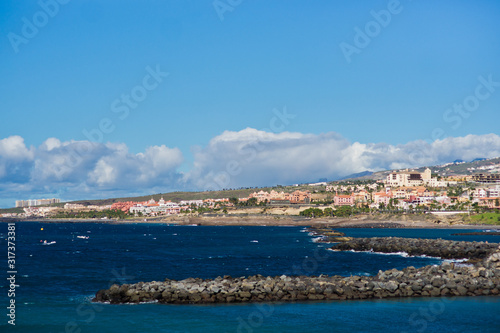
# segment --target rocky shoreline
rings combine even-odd
[[[402,270],[393,269],[384,272],[380,271],[376,276],[352,276],[348,277],[319,275],[319,277],[310,276],[287,276],[265,277],[260,275],[235,278],[227,276],[204,280],[192,278],[179,281],[166,279],[165,281],[141,282],[135,284],[113,285],[109,288],[98,291],[92,302],[108,302],[112,304],[155,302],[167,304],[201,304],[224,303],[304,301],[361,299],[399,297],[475,296],[500,294],[500,247],[496,244],[490,244],[482,242],[456,242],[440,240],[404,239],[392,238],[378,238],[374,239],[354,239],[335,245],[333,249],[358,250],[374,244],[382,253],[384,240],[389,245],[384,248],[388,251],[397,252],[404,251],[409,253],[421,246],[430,252],[420,254],[435,255],[442,254],[442,258],[465,258],[477,260],[474,265],[465,265],[445,262],[439,266],[433,265],[420,268],[409,267]],[[445,246],[452,246],[448,251]]]
[[[386,253],[391,253],[404,252],[411,256],[419,256],[424,255],[434,257],[439,257],[445,259],[460,259],[479,260],[498,250],[498,243],[478,242],[454,241],[439,239],[420,239],[393,237],[374,237],[372,238],[357,238],[344,242],[336,244],[330,248],[333,250],[340,251],[368,251]]]
[[[500,236],[500,232],[468,232],[466,233],[455,233],[450,235],[455,236],[471,236],[469,235],[478,236],[476,235],[485,236]]]
[[[316,219],[297,216],[277,215],[267,215],[259,214],[254,216],[227,216],[223,215],[217,216],[180,216],[176,215],[165,217],[155,217],[119,220],[109,219],[80,219],[70,218],[66,219],[46,218],[0,218],[0,222],[28,222],[51,223],[93,223],[116,224],[162,224],[210,226],[302,226],[306,227],[315,226],[321,228],[327,227],[334,228],[426,228],[453,229],[493,229],[500,230],[500,225],[482,225],[434,223],[427,217],[421,217],[417,216],[410,218],[406,216],[370,216],[366,215],[357,217],[347,218],[320,218]]]

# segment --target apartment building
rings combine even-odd
[[[16,206],[17,208],[22,207],[30,207],[35,206],[48,205],[56,203],[60,203],[60,199],[53,198],[51,199],[38,199],[20,200],[16,201]]]

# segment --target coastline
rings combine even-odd
[[[185,225],[208,226],[302,226],[317,227],[340,228],[402,228],[449,229],[491,229],[500,230],[500,225],[478,224],[462,224],[458,223],[450,224],[432,222],[425,219],[398,219],[393,217],[386,219],[371,218],[368,216],[349,218],[324,218],[318,219],[295,216],[222,216],[172,216],[156,218],[116,220],[108,219],[56,219],[52,218],[22,219],[6,218],[0,219],[0,222],[20,222],[59,223],[94,223],[117,224],[164,224]]]
[[[118,304],[142,303],[179,304],[244,303],[295,302],[299,301],[369,299],[416,297],[495,296],[500,295],[500,248],[497,243],[479,242],[451,241],[439,239],[423,239],[382,237],[380,238],[358,238],[342,243],[336,243],[331,249],[335,251],[368,250],[372,247],[376,252],[399,253],[404,250],[413,255],[439,256],[444,259],[453,259],[438,265],[430,265],[418,268],[412,266],[399,270],[395,268],[383,271],[374,276],[330,276],[322,274],[318,276],[293,275],[267,276],[258,275],[235,278],[228,275],[214,279],[190,278],[182,280],[172,280],[167,278],[163,281],[138,282],[133,284],[113,284],[107,289],[100,289],[91,302]],[[466,264],[460,264],[462,257],[469,260]]]

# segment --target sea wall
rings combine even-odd
[[[151,302],[179,304],[194,304],[252,302],[272,302],[359,299],[398,297],[476,296],[485,295],[500,295],[500,249],[497,243],[494,249],[486,243],[482,243],[481,247],[486,246],[488,253],[482,260],[473,265],[461,265],[453,263],[444,263],[439,266],[433,265],[420,268],[409,267],[402,270],[393,269],[384,272],[380,271],[376,276],[354,276],[346,277],[321,275],[317,277],[299,276],[295,277],[289,276],[264,277],[260,275],[235,278],[227,276],[207,280],[191,278],[179,281],[166,279],[165,281],[141,282],[135,284],[113,285],[109,288],[98,291],[93,302],[108,302],[113,304]],[[467,252],[474,256],[478,256],[480,251],[473,252],[477,244],[472,243],[466,246]],[[449,255],[453,257],[462,257],[462,251],[460,255]]]
[[[498,243],[477,242],[455,241],[439,239],[420,239],[392,237],[375,237],[371,238],[355,238],[348,241],[336,244],[330,248],[333,250],[346,251],[352,250],[355,251],[369,251],[387,253],[405,252],[412,256],[426,255],[427,256],[439,257],[445,259],[460,259],[464,258],[474,260],[483,259],[498,249]]]

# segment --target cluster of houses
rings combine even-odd
[[[168,215],[178,214],[183,211],[190,211],[199,207],[217,208],[218,207],[233,207],[234,203],[229,198],[225,198],[198,200],[185,200],[178,203],[166,201],[162,198],[157,202],[153,199],[143,202],[136,202],[132,201],[124,202],[118,202],[111,205],[110,209],[115,210],[120,210],[135,215],[149,216]],[[311,201],[311,195],[310,191],[295,191],[291,193],[279,192],[273,190],[269,193],[264,191],[255,192],[244,198],[238,198],[238,202],[244,203],[254,197],[257,204],[263,203],[276,204],[309,204]]]
[[[482,207],[493,208],[500,208],[499,200],[500,196],[500,182],[494,183],[485,182],[482,187],[474,188],[467,188],[459,195],[449,195],[450,186],[457,185],[460,177],[456,175],[454,180],[449,179],[441,180],[431,176],[431,170],[427,168],[423,173],[413,171],[391,172],[381,184],[359,185],[348,186],[346,185],[335,185],[326,189],[337,192],[334,198],[334,206],[341,206],[345,205],[354,206],[368,206],[372,208],[388,207],[389,206],[407,210],[419,206],[439,206],[443,208],[447,206],[463,203],[477,204]],[[339,191],[344,194],[338,194]]]
[[[136,215],[147,215],[151,216],[164,215],[172,215],[180,213],[182,207],[178,204],[170,201],[166,201],[162,198],[157,202],[153,199],[148,201],[140,202],[127,201],[129,202],[119,202],[111,204],[111,210],[119,210],[130,213]]]
[[[323,182],[309,185],[324,186],[327,192],[334,192],[333,201],[333,206],[368,206],[372,208],[395,207],[405,210],[422,206],[438,207],[443,209],[450,205],[461,204],[475,204],[484,208],[500,209],[500,174],[496,173],[450,176],[444,179],[433,176],[428,167],[424,172],[406,170],[389,173],[384,180],[365,184],[327,184]],[[16,202],[16,206],[23,207],[24,214],[8,213],[0,216],[7,217],[23,216],[28,217],[33,216],[46,217],[62,211],[69,211],[74,212],[85,211],[119,210],[138,216],[174,215],[183,212],[188,212],[201,207],[213,208],[230,207],[234,206],[236,201],[228,198],[197,200],[186,200],[178,202],[166,201],[162,198],[157,202],[153,199],[142,202],[129,201],[100,206],[67,203],[62,207],[48,207],[34,206],[48,200],[52,203],[58,203],[59,199],[50,199],[23,201]],[[297,190],[291,193],[273,190],[269,192],[261,190],[250,194],[247,198],[237,198],[239,203],[263,204],[272,205],[307,205],[314,204],[311,192]],[[470,181],[475,182],[475,187],[463,187],[458,193],[455,189],[457,185],[465,184]]]
[[[24,207],[23,209],[24,213],[23,216],[30,217],[48,217],[60,212],[65,211],[71,211],[75,212],[84,211],[100,211],[107,210],[111,209],[111,205],[100,205],[102,206],[94,205],[86,205],[70,203],[66,203],[63,207],[54,207],[34,206]],[[15,217],[19,215],[14,213],[9,217]],[[5,213],[3,216],[7,217]]]
[[[297,190],[291,193],[287,193],[283,191],[279,192],[271,189],[271,192],[262,191],[252,193],[248,198],[238,199],[241,201],[246,201],[252,198],[256,198],[257,203],[266,203],[279,205],[280,204],[311,204],[311,191],[303,191]]]
[[[368,206],[371,208],[376,208],[392,206],[402,209],[408,209],[411,207],[415,207],[425,205],[429,205],[433,203],[443,205],[452,205],[452,198],[448,197],[446,193],[430,191],[424,186],[418,186],[416,187],[401,187],[393,190],[391,187],[386,187],[385,191],[377,192],[370,192],[363,190],[346,195],[335,195],[334,200],[334,206],[341,206],[345,205],[354,206]]]

